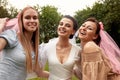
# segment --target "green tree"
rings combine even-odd
[[[94,4],[91,8],[89,7],[86,9],[79,11],[77,11],[75,16],[78,21],[79,21],[79,25],[81,25],[82,22],[89,17],[96,17],[98,20],[103,22],[105,30],[110,34],[120,47],[120,0],[100,0]]]
[[[8,1],[9,0],[0,0],[0,18],[9,17],[7,18],[12,18],[16,17],[17,13],[18,15],[18,11],[15,7],[11,7],[13,6],[9,4]]]
[[[75,12],[76,16],[75,14],[74,16],[78,22],[79,27],[83,22],[84,20],[91,16],[91,8],[87,7],[87,9],[79,10]]]
[[[7,0],[0,0],[0,6],[2,6],[6,7],[8,4]]]
[[[0,18],[9,17],[9,14],[7,8],[6,10],[7,3],[8,5],[7,0],[0,0]]]
[[[40,40],[42,40],[39,42],[48,42],[49,40],[50,39],[57,36],[56,31],[57,26],[59,21],[61,17],[60,13],[57,12],[57,8],[53,7],[55,6],[50,6],[48,5],[46,6],[45,6],[41,8],[40,17],[40,38],[41,36]]]
[[[114,39],[118,44],[120,48],[120,0],[105,0],[103,6],[104,4],[105,8],[108,12],[107,14],[106,12],[106,15],[104,19],[105,26],[107,27],[107,30],[109,33]]]
[[[9,10],[9,16],[10,14],[9,18],[15,18],[18,14],[18,9],[14,7],[11,6],[8,10]]]

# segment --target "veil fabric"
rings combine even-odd
[[[6,18],[6,22],[4,27],[3,30],[4,31],[10,29],[16,30],[16,32],[19,32],[18,22],[18,18],[17,17],[12,19],[7,20]],[[2,51],[0,51],[0,60],[2,56]],[[4,17],[4,19],[5,19],[5,18]]]
[[[19,31],[18,22],[18,18],[14,18],[9,20],[8,20],[5,25],[4,30],[11,29],[13,29],[17,31],[18,33]]]
[[[100,33],[101,41],[100,42],[100,46],[103,50],[105,54],[109,59],[112,67],[112,71],[116,73],[120,74],[120,49],[117,45],[116,43],[109,34],[105,31],[104,32],[104,28],[102,22],[99,23],[101,28]]]
[[[18,18],[20,14],[20,11],[16,17],[11,19],[7,18],[6,21],[5,25],[3,29],[3,31],[10,29],[16,30],[16,32],[19,32],[18,19]]]

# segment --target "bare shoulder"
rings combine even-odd
[[[83,49],[84,53],[91,53],[95,52],[100,51],[100,47],[95,43],[93,41],[89,41],[91,42],[87,42],[84,46]]]

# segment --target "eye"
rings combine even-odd
[[[94,29],[90,26],[88,26],[86,27],[90,30],[92,30]]]
[[[25,19],[34,19],[35,20],[39,18],[36,16],[32,16],[34,17],[27,15],[29,16],[25,16]]]
[[[65,26],[67,27],[71,27],[71,25],[67,23]]]
[[[35,20],[39,18],[37,16],[33,16],[34,21]]]
[[[31,17],[29,16],[25,16],[25,19],[31,19]]]
[[[82,23],[81,27],[85,27],[84,23],[83,25]]]
[[[59,22],[59,25],[62,26],[63,24],[63,22]]]

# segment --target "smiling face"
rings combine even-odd
[[[83,23],[79,29],[79,37],[81,40],[82,41],[89,42],[87,41],[92,41],[96,39],[97,39],[98,35],[96,33],[97,27],[95,23],[91,21],[87,21]]]
[[[61,37],[65,37],[70,38],[68,37],[72,34],[74,34],[74,32],[75,32],[73,28],[73,24],[72,20],[71,20],[67,18],[62,18],[60,22],[59,23],[57,30],[58,35]]]
[[[37,29],[39,25],[38,14],[34,9],[30,8],[28,9],[25,11],[24,10],[22,21],[23,19],[23,23],[24,29],[25,31],[32,32],[36,31],[36,29]]]

